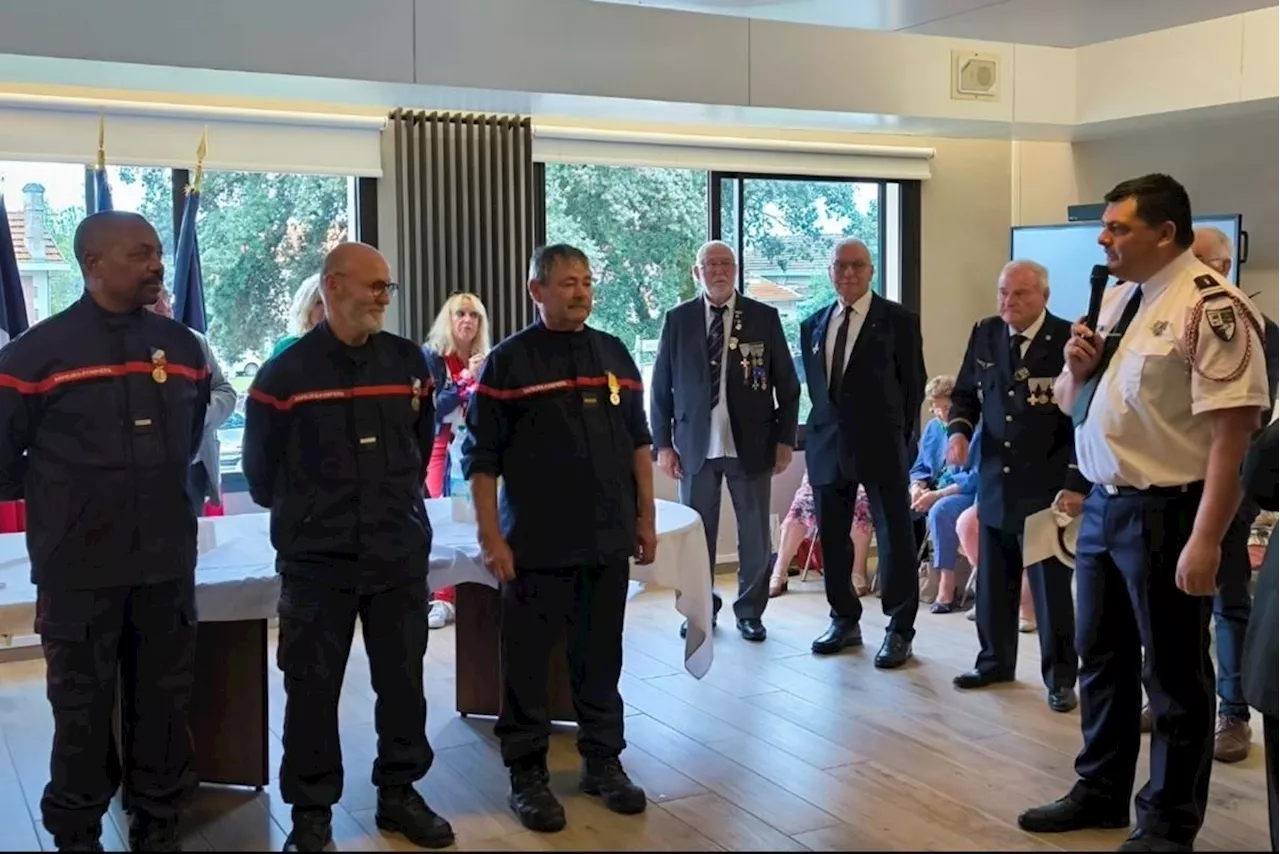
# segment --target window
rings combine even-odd
[[[596,280],[591,326],[619,337],[628,346],[649,386],[664,312],[696,294],[691,270],[707,230],[707,172],[669,168],[629,167],[549,163],[545,169],[546,243],[570,243],[584,250],[591,260]]]
[[[887,269],[883,257],[899,251],[887,252],[883,219],[885,184],[873,182],[813,180],[716,173],[711,177],[718,190],[712,231],[739,251],[741,288],[748,296],[777,308],[798,374],[804,379],[799,343],[799,322],[834,298],[828,272],[831,250],[838,241],[853,236],[866,242],[876,269],[871,288],[877,293],[894,298],[897,286],[886,288],[886,284],[900,273],[896,262]],[[803,425],[811,407],[807,386],[802,382],[800,420]]]
[[[0,161],[0,183],[24,292],[28,322],[34,324],[69,306],[81,295],[82,286],[73,251],[73,238],[76,227],[85,214],[85,169],[77,165],[6,161]]]

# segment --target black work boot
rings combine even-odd
[[[287,852],[320,852],[332,841],[332,831],[331,826],[332,812],[330,807],[301,807],[295,806],[292,810],[293,827],[286,840],[283,850]]]
[[[85,833],[83,834],[63,835],[55,836],[54,840],[57,852],[102,852],[104,849],[97,835]]]
[[[177,830],[177,818],[158,819],[141,812],[135,812],[131,816],[128,834],[130,850],[137,852],[168,852],[181,850]]]
[[[380,829],[400,833],[417,846],[430,849],[443,848],[453,844],[455,837],[451,825],[443,818],[433,811],[412,785],[386,786],[378,788],[375,822]]]
[[[644,791],[630,780],[617,756],[607,758],[584,758],[583,770],[580,782],[580,789],[587,794],[601,797],[606,807],[612,811],[622,814],[637,814],[644,811],[647,803]]]
[[[549,788],[549,775],[544,759],[514,764],[510,770],[511,792],[509,798],[509,805],[525,828],[540,832],[557,832],[564,828],[566,821],[564,810]]]

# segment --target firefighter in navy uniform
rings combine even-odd
[[[550,790],[546,758],[549,737],[548,684],[549,658],[556,634],[564,628],[583,769],[579,787],[617,813],[632,814],[645,810],[646,794],[627,777],[619,759],[623,748],[623,704],[617,688],[622,664],[622,634],[631,557],[644,565],[653,561],[656,545],[651,446],[638,368],[619,339],[585,326],[592,306],[592,276],[586,256],[575,247],[557,245],[538,249],[530,262],[529,289],[540,315],[534,323],[499,344],[487,358],[469,412],[463,450],[463,471],[470,481],[484,560],[502,586],[502,663],[504,694],[500,718],[495,728],[511,781],[510,806],[527,829],[549,832],[564,828],[565,812]],[[503,479],[500,503],[496,479]]]
[[[434,756],[427,740],[423,661],[427,646],[428,566],[432,534],[424,503],[423,486],[434,430],[428,367],[419,347],[380,328],[394,288],[384,257],[367,244],[339,244],[324,260],[321,289],[326,319],[282,354],[267,362],[255,377],[247,406],[242,465],[253,501],[271,509],[271,536],[280,577],[278,661],[286,691],[280,788],[283,799],[292,805],[293,826],[284,850],[319,851],[331,840],[331,809],[343,792],[343,773],[338,724],[339,696],[358,615],[377,701],[375,719],[379,747],[371,778],[378,791],[376,821],[379,828],[399,832],[419,846],[439,849],[454,842],[452,827],[428,807],[413,785],[429,770]]]
[[[1058,832],[1097,827],[1127,827],[1140,743],[1141,688],[1145,684],[1153,718],[1149,780],[1136,795],[1136,827],[1120,851],[1190,851],[1204,819],[1213,757],[1215,696],[1208,627],[1222,559],[1222,542],[1242,500],[1241,465],[1252,436],[1269,404],[1261,316],[1250,302],[1192,254],[1191,203],[1183,187],[1167,175],[1150,175],[1121,183],[1107,195],[1100,238],[1111,272],[1127,282],[1105,293],[1096,332],[1076,323],[1055,394],[1063,411],[1072,413],[1080,473],[1096,486],[1085,500],[1076,551],[1082,747],[1074,763],[1079,780],[1063,799],[1023,812],[1018,823],[1027,832]]]
[[[162,248],[155,229],[136,213],[106,212],[87,217],[78,228],[73,243],[87,291],[78,303],[37,325],[0,351],[0,499],[25,499],[32,580],[38,591],[36,629],[42,640],[54,726],[50,779],[41,801],[42,820],[60,850],[100,850],[101,819],[122,778],[132,816],[128,839],[133,850],[178,851],[177,819],[197,783],[188,720],[193,684],[196,625],[194,576],[198,525],[186,493],[188,471],[200,444],[209,396],[208,371],[198,340],[182,325],[145,310],[163,289]],[[113,739],[113,713],[117,700],[117,673],[123,714],[123,775]]]
[[[1063,368],[1063,348],[1070,335],[1070,323],[1047,312],[1049,286],[1047,269],[1033,261],[1017,260],[1006,265],[998,278],[999,315],[980,321],[973,329],[952,397],[949,430],[948,460],[961,466],[968,457],[968,442],[980,418],[984,426],[977,504],[981,523],[976,613],[981,649],[974,668],[954,678],[957,688],[971,689],[1015,679],[1018,642],[1018,606],[1024,565],[1022,540],[1026,517],[1056,504],[1076,515],[1089,487],[1076,469],[1071,421],[1053,401],[1052,384]],[[1027,574],[1035,603],[1041,650],[1041,669],[1050,707],[1056,712],[1069,712],[1078,705],[1075,690],[1078,662],[1074,644],[1074,614],[1070,569],[1055,558],[1031,567]]]

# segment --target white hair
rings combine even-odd
[[[1014,259],[1003,266],[998,277],[998,281],[1003,280],[1008,274],[1016,269],[1026,269],[1033,274],[1042,292],[1047,292],[1049,288],[1049,272],[1046,267],[1034,261],[1027,259]]]
[[[857,246],[862,248],[870,258],[870,251],[865,242],[859,238],[853,237],[847,237],[841,239],[834,244],[831,251],[830,259],[833,264],[835,260],[842,248],[848,246]]]
[[[736,251],[733,246],[725,241],[716,239],[706,242],[699,249],[697,253],[696,262],[700,263],[704,260],[709,249],[717,247],[721,247],[729,251],[734,258],[736,264],[737,258]]]
[[[1202,237],[1206,239],[1212,250],[1209,254],[1208,260],[1231,260],[1233,253],[1232,243],[1229,237],[1219,228],[1212,226],[1203,226],[1194,229],[1194,236],[1197,240]]]

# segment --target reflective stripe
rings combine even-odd
[[[249,395],[252,399],[282,411],[288,411],[296,405],[303,403],[371,397],[405,397],[410,399],[429,396],[430,385],[417,389],[408,383],[401,385],[382,385],[310,391],[292,395],[285,399],[276,398],[255,387],[250,389]]]
[[[501,400],[515,399],[553,391],[577,388],[591,388],[608,386],[610,379],[606,376],[599,377],[580,377],[511,389],[499,389],[477,384],[474,388],[475,392]],[[643,391],[643,382],[617,376],[616,381],[619,387],[641,392]]]
[[[124,364],[87,367],[60,372],[38,381],[28,381],[6,374],[0,374],[0,387],[10,388],[27,395],[43,394],[59,386],[77,382],[106,378],[120,377],[130,374],[144,374],[149,375],[158,367],[162,367],[167,375],[181,377],[195,381],[203,380],[210,375],[210,368],[197,369],[169,362],[159,365],[148,362],[129,362]]]

